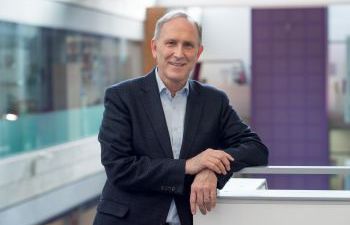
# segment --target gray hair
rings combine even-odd
[[[185,12],[183,11],[171,11],[167,13],[158,20],[156,24],[153,38],[154,40],[158,40],[160,35],[161,30],[164,24],[176,18],[184,18],[188,20],[190,22],[194,24],[198,33],[198,40],[200,45],[202,42],[202,29],[199,23],[196,21]]]

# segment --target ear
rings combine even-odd
[[[157,46],[157,41],[154,39],[152,39],[151,42],[151,49],[153,58],[156,59],[157,53],[156,54]]]
[[[203,45],[200,45],[199,50],[198,48],[197,58],[196,56],[197,60],[198,60],[202,53],[204,49]]]

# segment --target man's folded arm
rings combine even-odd
[[[245,124],[242,121],[237,114],[232,108],[226,95],[223,92],[223,98],[222,105],[220,126],[221,130],[221,139],[222,149],[226,152],[230,154],[235,160],[231,163],[231,170],[228,174],[224,175],[218,175],[218,188],[221,189],[230,178],[234,172],[236,172],[246,167],[253,166],[258,166],[267,165],[268,161],[268,148],[263,144],[261,140],[256,133],[252,132],[250,128]]]

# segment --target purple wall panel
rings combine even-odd
[[[253,82],[252,87],[252,126],[261,136],[264,141],[271,149],[270,158],[270,165],[329,165],[328,131],[326,109],[326,70],[327,48],[327,12],[325,8],[309,8],[307,9],[258,9],[253,11],[252,28],[253,26],[252,71]],[[281,176],[269,176],[269,186],[273,188],[308,189],[328,189],[328,176],[304,176],[294,175],[289,177]]]

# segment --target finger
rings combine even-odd
[[[204,200],[203,191],[201,190],[199,191],[197,191],[197,199],[196,203],[197,203],[199,210],[200,208],[201,213],[205,215],[206,213],[205,207],[204,204]]]
[[[231,164],[229,160],[226,158],[223,160],[223,163],[227,171],[230,171],[230,164]]]
[[[200,211],[203,215],[206,215],[207,211],[204,203],[203,201],[200,205],[199,202],[197,202],[198,207]]]
[[[234,159],[229,153],[228,156],[229,160],[233,162],[234,160]]]
[[[219,168],[221,172],[219,173],[226,175],[226,170],[225,166],[221,160],[222,159],[212,158],[211,161]]]
[[[229,159],[230,161],[234,161],[234,158],[228,153],[224,151],[220,151],[224,153],[225,157]]]
[[[206,190],[205,190],[203,194],[204,196],[204,203],[205,209],[209,212],[211,209],[211,198],[210,193],[211,195],[211,191],[212,190],[208,189]]]
[[[190,197],[190,201],[191,211],[194,216],[196,213],[196,192],[192,190],[191,191]]]
[[[220,160],[212,160],[215,162],[213,162],[217,169],[219,170],[219,174],[222,174],[226,175],[226,170],[224,166]]]
[[[231,161],[234,161],[234,158],[229,154],[228,153],[221,150],[216,150],[220,153],[219,154],[215,154],[221,158],[219,159],[226,158]]]
[[[211,205],[212,207],[210,208],[214,208],[216,205],[216,201],[217,195],[216,188],[214,188],[214,189],[210,191],[210,195]]]
[[[221,155],[221,161],[224,165],[227,171],[230,171],[231,164],[232,160],[230,159],[233,159],[232,156],[228,155],[230,154],[225,153]]]
[[[217,159],[213,156],[215,155],[211,153],[210,150],[206,150],[206,151],[201,153],[202,157],[201,156],[199,164],[200,163],[202,167],[207,168],[214,171],[215,172],[219,174],[221,174],[220,168],[217,166],[215,160]]]
[[[197,191],[196,194],[196,202],[198,206],[202,206],[204,201],[203,197],[203,193],[200,189],[200,191]]]
[[[227,173],[226,169],[224,165],[221,161],[218,161],[216,165],[217,166],[218,166],[222,174],[226,175]]]
[[[206,215],[207,212],[204,206],[202,206],[198,208],[200,209],[200,210],[203,215]]]
[[[217,173],[217,174],[221,174],[222,172],[220,168],[213,162],[209,161],[208,160],[205,166],[209,169]]]
[[[234,160],[233,159],[233,157],[229,154],[223,151],[219,150],[217,150],[215,154],[211,154],[211,156],[216,158],[220,160],[226,159],[230,161]]]

